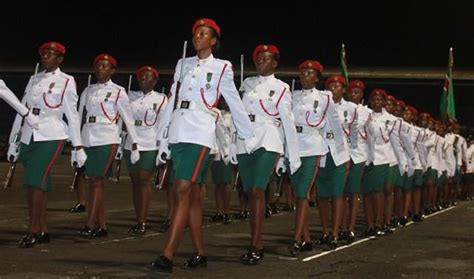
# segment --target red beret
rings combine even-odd
[[[408,105],[405,107],[413,113],[411,114],[418,114],[418,112],[416,108],[410,105]]]
[[[253,56],[253,61],[256,61],[258,54],[262,52],[269,52],[279,57],[280,54],[278,49],[276,46],[272,45],[259,45],[254,49],[253,53],[252,58]]]
[[[358,80],[354,80],[350,82],[348,86],[348,90],[352,89],[353,88],[361,88],[359,89],[363,90],[365,89],[365,85],[363,81]]]
[[[396,105],[404,107],[406,107],[406,105],[404,101],[400,100],[396,100]]]
[[[427,112],[423,112],[419,114],[419,117],[422,117],[431,118],[431,114]]]
[[[337,82],[338,82],[344,85],[346,84],[346,81],[344,77],[340,75],[332,75],[327,78],[325,83],[326,87],[328,87],[330,83]]]
[[[109,54],[104,53],[102,54],[98,54],[100,55],[96,56],[93,62],[93,66],[95,66],[99,61],[104,60],[108,61],[109,63],[115,67],[117,66],[117,62],[115,58]]]
[[[307,60],[303,62],[299,65],[299,70],[302,71],[306,69],[312,69],[321,73],[322,73],[324,68],[322,64],[319,63],[321,62],[314,60]]]
[[[193,35],[197,29],[202,26],[204,26],[208,27],[212,29],[216,32],[216,33],[219,38],[221,34],[221,30],[220,28],[214,20],[206,18],[200,18],[202,19],[198,19],[193,25],[192,30]]]
[[[143,72],[149,71],[150,72],[154,75],[157,80],[159,76],[159,70],[151,66],[143,66],[138,69],[136,74],[138,79],[139,79]]]
[[[60,53],[64,55],[66,50],[64,45],[63,45],[60,43],[52,41],[53,42],[47,42],[42,44],[39,48],[39,54],[41,55],[44,50],[47,49],[51,49]]]
[[[370,93],[369,98],[373,98],[371,97],[375,95],[380,95],[384,98],[387,99],[388,97],[387,92],[386,94],[385,90],[381,89],[375,89]]]

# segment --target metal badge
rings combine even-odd
[[[106,103],[110,97],[111,97],[112,93],[113,92],[107,92],[106,97],[104,100]]]
[[[156,110],[157,108],[158,103],[157,105],[157,103],[153,103],[153,110]]]
[[[190,105],[190,101],[181,101],[180,108],[184,109],[188,109]]]
[[[32,110],[32,114],[37,115],[41,114],[40,113],[40,108],[33,108]]]
[[[348,112],[346,111],[343,112],[344,118],[344,119],[345,124],[348,120],[347,121]]]
[[[303,131],[303,126],[296,126],[296,129],[297,133],[302,133]]]
[[[388,129],[390,121],[388,120],[386,120],[385,125],[385,129]]]
[[[275,91],[274,90],[270,90],[269,95],[270,96],[266,99],[269,101],[272,101],[272,98],[275,93]]]
[[[90,116],[88,120],[89,123],[95,123],[96,121],[96,117],[94,116]]]
[[[207,75],[206,80],[207,78],[207,82],[210,82],[212,79],[212,73],[208,72]]]
[[[315,100],[313,104],[313,112],[316,113],[317,112],[318,104],[319,106],[319,101],[317,100]]]
[[[251,122],[255,122],[255,115],[253,114],[249,114],[249,117]]]
[[[51,94],[52,92],[52,88],[54,88],[55,84],[53,81],[49,86],[48,94]]]
[[[208,90],[211,88],[211,85],[208,83],[207,82],[205,86],[207,91]]]
[[[326,138],[329,139],[333,139],[334,138],[334,134],[331,132],[327,132],[326,134]]]

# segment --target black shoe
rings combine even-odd
[[[273,203],[269,205],[270,209],[271,215],[278,214],[280,211],[275,203]]]
[[[160,226],[159,228],[159,232],[164,233],[169,229],[170,225],[170,219],[166,219]]]
[[[38,242],[38,234],[36,233],[29,233],[25,235],[24,235],[22,239],[20,240],[19,245],[20,248],[29,248],[34,247],[37,242]]]
[[[241,255],[240,260],[241,263],[245,265],[255,265],[264,257],[264,253],[263,249],[258,249],[255,247],[251,247],[247,252],[246,254]]]
[[[363,235],[366,237],[372,237],[377,236],[377,233],[375,229],[373,228],[368,228],[364,233]]]
[[[244,211],[240,211],[240,212],[234,215],[234,219],[243,219],[247,218],[246,213]]]
[[[417,214],[413,215],[413,218],[412,218],[414,222],[421,222],[425,219],[424,218],[422,215]]]
[[[340,231],[339,236],[339,240],[347,240],[348,236],[348,231]]]
[[[406,216],[404,216],[400,218],[399,221],[400,225],[402,226],[406,226],[406,225],[408,222],[408,217]]]
[[[99,229],[93,230],[93,235],[91,236],[96,237],[107,237],[108,235],[108,231],[106,229],[102,228],[97,228]]]
[[[145,223],[137,223],[137,224],[129,228],[128,233],[131,234],[145,234],[146,232],[146,227]]]
[[[217,213],[208,220],[211,222],[219,222],[223,221],[223,214],[219,213]]]
[[[172,273],[173,266],[173,262],[169,259],[162,255],[161,255],[154,261],[150,263],[151,266],[158,271],[170,273]]]
[[[270,218],[272,214],[271,210],[267,205],[265,212],[265,218]]]
[[[94,232],[90,227],[86,226],[85,225],[83,229],[82,227],[82,229],[78,231],[78,234],[84,237],[91,238],[93,237]]]
[[[390,234],[394,234],[393,233],[395,229],[392,228],[389,224],[385,224],[383,227],[383,231],[386,235]]]
[[[347,234],[346,239],[347,244],[350,244],[354,242],[355,240],[355,233],[351,231],[350,230]]]
[[[38,243],[44,243],[42,244],[50,243],[50,235],[49,233],[41,232],[38,236],[38,240],[37,238]]]
[[[383,229],[378,227],[375,228],[376,234],[376,236],[379,237],[384,236],[386,235]]]
[[[323,234],[319,240],[317,242],[318,245],[325,245],[329,243],[330,241],[330,236],[327,234]]]
[[[291,256],[295,257],[299,255],[300,254],[301,246],[303,245],[299,244],[296,240],[292,240],[294,241],[288,246],[287,250]]]
[[[77,203],[74,207],[70,208],[70,212],[72,213],[76,213],[85,212],[86,210],[86,206],[80,203]]]
[[[331,236],[330,239],[329,243],[327,244],[328,250],[335,250],[337,248],[338,244],[338,240],[335,238]]]
[[[222,222],[225,224],[230,224],[232,220],[231,219],[229,215],[230,214],[224,214]]]
[[[183,268],[186,269],[192,269],[202,267],[207,267],[207,258],[208,257],[197,254],[196,254],[193,256],[184,264]]]
[[[304,242],[301,245],[300,252],[304,252],[313,251],[313,243],[311,242],[302,241]]]

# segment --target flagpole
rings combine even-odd
[[[342,43],[341,48],[341,53],[340,57],[341,69],[342,74],[344,77],[346,82],[346,86],[349,82],[349,76],[347,66],[346,54],[345,45],[346,44]]]

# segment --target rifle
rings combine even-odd
[[[119,183],[120,179],[121,167],[123,156],[123,151],[126,141],[128,134],[125,134],[121,139],[120,147],[122,151],[122,156],[117,160],[116,161],[115,178],[113,178],[113,181],[117,184]],[[133,75],[129,75],[128,88],[127,93],[129,93],[131,88],[132,76]]]
[[[277,190],[274,194],[274,196],[278,197],[282,197],[283,191],[283,184],[285,177],[287,173],[287,172],[283,173],[282,173],[278,181],[278,186]]]
[[[175,92],[175,98],[173,104],[173,111],[175,111],[177,107],[179,99],[179,93],[184,76],[184,61],[186,57],[187,43],[187,41],[184,41],[183,48],[181,63],[180,74],[179,80],[177,82]],[[168,172],[168,168],[170,167],[170,160],[167,160],[162,172],[160,172],[160,166],[157,167],[155,179],[155,187],[160,190],[164,190],[164,183],[165,177]],[[169,125],[168,126],[165,130],[165,134],[164,137],[166,138],[168,137],[168,133]],[[164,173],[163,174],[160,178],[160,173]],[[159,157],[163,154],[158,154]]]
[[[243,76],[244,68],[244,56],[245,55],[241,54],[240,59],[240,83],[239,94],[242,99],[244,91],[243,85],[244,75]],[[233,187],[233,191],[237,191],[238,187],[238,182],[240,178],[240,173],[237,166],[237,172],[236,170],[234,180]],[[236,138],[235,136],[235,139],[232,139],[231,140],[233,143]]]
[[[11,187],[14,175],[16,168],[16,161],[11,163],[7,173],[6,177],[3,183],[3,187],[6,189]],[[20,127],[14,138],[14,141],[9,144],[13,144],[17,145],[18,150],[19,146],[21,137],[21,130],[24,123],[24,119],[21,123]],[[34,76],[32,84],[33,86],[36,79],[39,67],[39,63],[36,63],[35,67]],[[25,91],[25,93],[23,96],[27,93]],[[13,159],[12,157],[11,162]]]
[[[73,166],[75,167],[73,176],[71,184],[69,188],[70,188],[71,192],[75,191],[77,188],[78,179],[78,175],[82,172],[84,168],[83,167],[79,168],[77,166]],[[87,113],[84,107],[83,115],[81,115],[81,128],[82,130],[82,126],[85,121]],[[91,83],[91,76],[89,73],[88,78],[87,87],[89,87]]]

